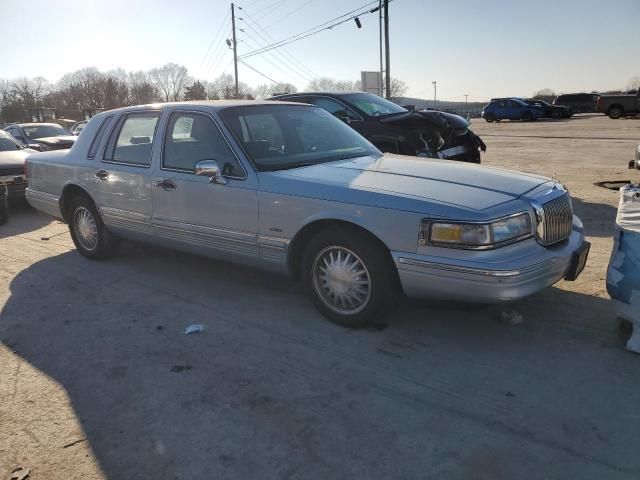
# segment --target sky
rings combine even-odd
[[[640,75],[640,0],[439,0],[393,0],[389,7],[391,74],[407,83],[409,97],[434,98],[432,81],[436,81],[438,100],[481,100],[499,96],[529,96],[539,89],[550,88],[558,92],[622,89],[632,76]],[[232,55],[224,40],[230,37],[230,2],[221,0],[35,0],[20,2],[18,12],[10,0],[0,0],[0,78],[43,76],[54,82],[66,73],[92,65],[103,71],[112,69],[145,70],[170,62],[185,65],[193,77],[210,80],[224,72],[233,74]],[[275,81],[289,82],[304,90],[314,75],[357,81],[362,70],[379,70],[378,14],[360,15],[361,30],[353,20],[282,47],[244,60],[247,64]],[[238,0],[237,38],[239,55],[307,30],[367,4],[367,0]],[[238,78],[253,86],[270,81],[241,63]]]

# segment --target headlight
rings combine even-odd
[[[530,213],[526,212],[499,219],[489,223],[440,222],[425,222],[421,224],[418,243],[422,245],[430,244],[462,248],[489,248],[517,240],[523,239],[532,236],[532,222]]]

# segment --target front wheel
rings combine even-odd
[[[524,112],[522,116],[522,120],[525,121],[529,121],[533,120],[533,117],[531,113],[529,112]]]
[[[120,244],[120,240],[111,233],[105,226],[93,202],[87,196],[81,195],[73,198],[70,203],[68,220],[70,233],[73,241],[78,251],[87,258],[95,260],[100,260],[112,257],[116,252]]]
[[[554,110],[551,112],[551,116],[552,118],[557,120],[562,118],[562,112],[559,110]]]
[[[325,317],[338,324],[352,328],[363,327],[383,318],[394,304],[399,292],[397,273],[388,252],[376,241],[353,229],[336,227],[321,232],[312,239],[305,250],[302,263],[302,276],[305,288],[315,306]]]
[[[485,120],[489,123],[491,123],[495,121],[496,119],[495,115],[493,114],[488,114],[485,116]]]

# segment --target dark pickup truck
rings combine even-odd
[[[607,95],[599,96],[597,100],[597,106],[599,111],[606,114],[613,119],[617,119],[630,114],[640,114],[640,88],[635,93],[620,95]]]

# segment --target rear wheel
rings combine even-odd
[[[525,121],[529,121],[533,120],[533,115],[530,113],[532,112],[524,112],[522,115],[522,120]]]
[[[559,109],[557,110],[553,109],[551,113],[551,118],[556,119],[561,119],[562,117],[562,113]]]
[[[94,204],[91,199],[84,195],[80,195],[73,198],[69,204],[68,217],[69,228],[72,239],[78,251],[87,258],[95,260],[100,260],[112,257],[116,252],[120,244],[120,240],[109,231],[104,224]]]
[[[624,111],[622,107],[617,105],[615,105],[610,108],[608,112],[608,116],[612,119],[618,119],[622,117],[624,113]]]
[[[495,121],[496,119],[495,115],[490,113],[486,115],[485,116],[485,120],[490,123]]]
[[[0,185],[0,226],[8,222],[9,215],[8,204],[8,194],[5,185]]]
[[[354,229],[335,227],[321,232],[310,241],[305,250],[302,263],[302,276],[305,288],[316,308],[326,317],[334,322],[347,327],[356,328],[363,327],[375,321],[383,318],[394,304],[399,292],[396,272],[388,252],[379,243]]]

